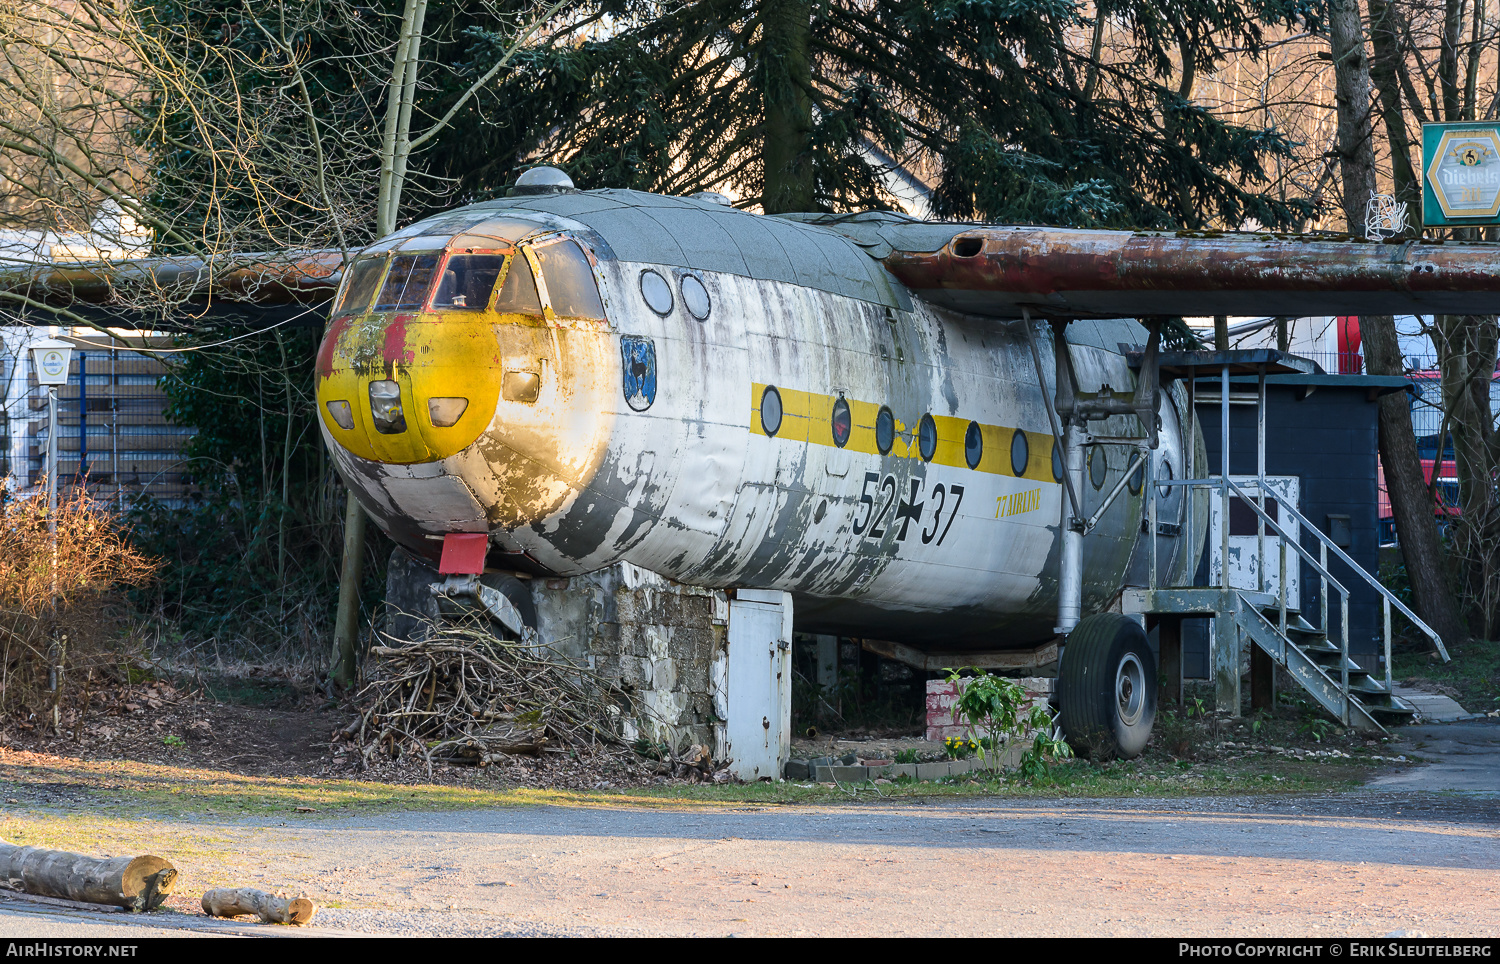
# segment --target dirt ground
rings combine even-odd
[[[898,800],[865,795],[834,805],[741,794],[665,780],[650,762],[589,761],[559,755],[489,769],[441,768],[431,776],[411,759],[358,773],[329,740],[351,711],[313,698],[274,709],[213,702],[156,682],[100,693],[61,738],[12,724],[0,736],[0,835],[11,841],[98,853],[159,852],[182,871],[178,890],[159,914],[114,916],[0,896],[0,934],[98,936],[140,928],[199,934],[383,934],[397,936],[918,936],[1273,936],[1494,935],[1500,925],[1500,721],[1408,729],[1405,742],[1368,748],[1363,741],[1263,747],[1244,743],[1251,724],[1218,723],[1188,758],[1158,755],[1156,786],[1199,787],[1191,780],[1214,760],[1254,773],[1275,761],[1294,768],[1334,767],[1375,785],[1351,791],[1285,794],[1154,797],[1123,773],[1106,799],[955,797],[953,787],[919,784]],[[306,893],[323,907],[313,927],[299,931],[207,919],[195,905],[202,889],[226,884]],[[797,749],[879,755],[928,745],[916,739],[838,740],[835,736]]]
[[[648,785],[659,777],[658,768],[629,754],[580,760],[566,754],[515,758],[510,765],[484,768],[437,766],[430,774],[424,762],[413,759],[390,760],[378,755],[371,766],[361,769],[345,743],[334,742],[334,734],[356,715],[351,707],[314,694],[289,695],[279,706],[255,706],[213,700],[189,688],[179,689],[162,680],[133,684],[115,683],[90,694],[84,709],[63,718],[62,735],[53,734],[46,720],[20,725],[13,719],[0,730],[0,748],[87,760],[124,760],[201,770],[224,770],[247,776],[350,778],[402,784],[435,783],[503,785],[587,789]]]
[[[1317,798],[1198,798],[1182,800],[976,801],[830,807],[536,807],[390,815],[376,819],[173,823],[156,831],[181,836],[213,836],[222,850],[215,869],[249,885],[308,893],[324,907],[308,933],[361,933],[400,936],[1147,936],[1490,937],[1500,929],[1500,827],[1493,809],[1440,795],[1367,793]],[[170,911],[127,919],[0,902],[0,933],[17,933],[49,916],[53,927],[137,923],[144,926],[246,932],[249,924],[211,922],[176,901]],[[192,894],[206,879],[201,863],[185,861],[181,889]]]

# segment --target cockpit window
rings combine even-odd
[[[559,317],[601,319],[605,317],[598,291],[588,259],[576,243],[570,240],[564,240],[533,248],[540,264],[554,314]]]
[[[385,264],[385,256],[360,258],[353,263],[344,296],[335,314],[351,314],[360,312],[368,307],[378,284]]]
[[[392,259],[391,267],[374,306],[377,311],[394,310],[416,310],[420,309],[430,288],[439,259],[437,254],[399,255]]]
[[[527,258],[518,251],[511,259],[511,264],[496,303],[496,312],[530,315],[540,317],[542,310],[538,293]]]
[[[455,254],[450,256],[444,267],[432,305],[433,309],[455,309],[482,310],[486,308],[505,260],[502,254]]]

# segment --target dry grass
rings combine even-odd
[[[59,728],[65,698],[87,692],[94,676],[121,662],[124,610],[115,594],[122,588],[146,584],[156,572],[156,562],[130,546],[114,515],[79,489],[63,489],[55,514],[41,497],[18,499],[0,488],[0,710],[28,721],[50,716],[53,729]]]

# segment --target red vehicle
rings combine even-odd
[[[1455,519],[1460,515],[1458,482],[1455,461],[1450,457],[1443,460],[1439,469],[1437,485],[1433,487],[1435,515],[1441,520]],[[1393,514],[1385,482],[1383,466],[1377,462],[1378,506],[1378,521],[1381,545],[1390,545],[1396,542]],[[1436,460],[1425,458],[1421,460],[1424,481],[1431,487]]]
[[[1417,397],[1413,399],[1412,418],[1422,464],[1424,481],[1434,490],[1434,513],[1439,520],[1452,520],[1460,516],[1459,485],[1451,441],[1436,438],[1441,429],[1440,372],[1432,370],[1412,371],[1409,376],[1416,387]],[[1381,544],[1388,545],[1396,542],[1392,510],[1384,478],[1383,466],[1378,466],[1378,520]],[[1496,372],[1491,385],[1492,413],[1500,414],[1500,372]],[[1433,486],[1433,475],[1436,467],[1437,483]],[[1441,446],[1441,460],[1437,457]]]

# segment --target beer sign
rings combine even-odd
[[[49,338],[33,341],[30,345],[36,377],[39,384],[45,386],[63,385],[67,383],[73,346],[67,342]]]
[[[1428,226],[1485,226],[1500,223],[1500,125],[1468,123],[1423,124],[1423,225]]]

